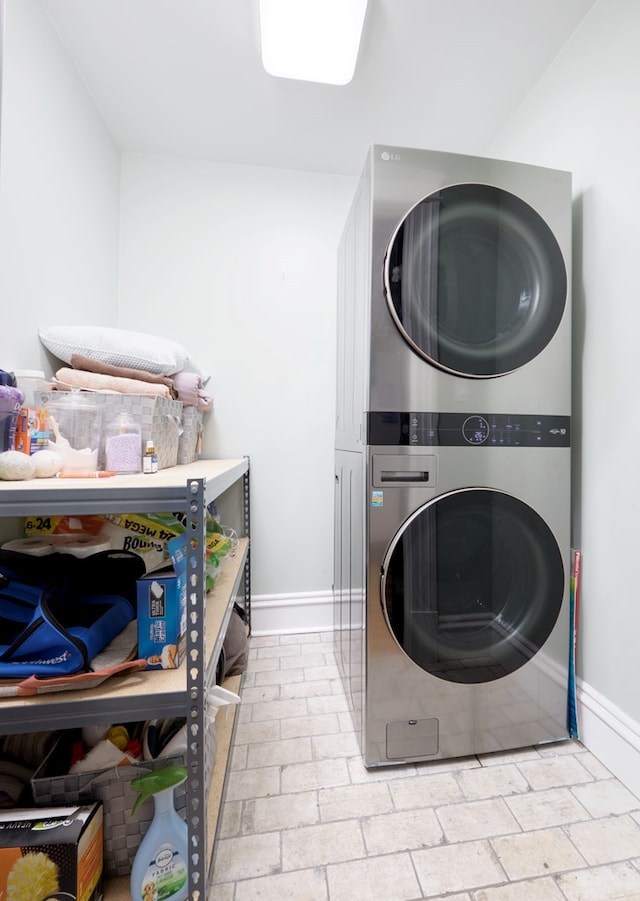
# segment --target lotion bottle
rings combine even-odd
[[[154,816],[135,856],[131,873],[130,891],[133,901],[146,901],[150,898],[161,898],[165,901],[187,901],[189,894],[188,867],[188,833],[187,824],[175,810],[174,789],[186,780],[188,773],[186,768],[178,766],[169,766],[162,769],[144,774],[132,780],[131,785],[139,794],[132,810],[132,815],[149,796],[154,798]]]

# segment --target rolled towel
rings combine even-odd
[[[189,372],[181,371],[172,376],[173,385],[177,393],[178,400],[182,401],[186,405],[196,407],[204,411],[208,411],[212,409],[213,405],[213,398],[204,391],[202,381],[199,375]]]

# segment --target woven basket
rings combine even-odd
[[[59,775],[62,762],[69,759],[68,740],[63,733],[32,777],[31,784],[34,801],[39,806],[78,804],[102,800],[104,809],[104,872],[107,877],[129,875],[136,852],[153,817],[154,805],[152,798],[147,799],[132,817],[131,812],[138,794],[130,786],[131,780],[136,776],[172,765],[186,766],[184,754],[103,770]],[[215,722],[209,728],[205,748],[205,765],[204,784],[209,788],[215,757]],[[182,817],[186,819],[186,782],[175,789],[175,807]]]
[[[184,405],[182,412],[182,431],[179,439],[177,455],[177,464],[188,464],[193,462],[198,459],[202,445],[204,424],[203,426],[203,411],[193,406]]]
[[[130,815],[138,794],[130,786],[131,780],[138,775],[171,765],[185,766],[185,760],[183,755],[112,768],[104,770],[62,775],[47,775],[51,770],[55,771],[57,744],[30,780],[35,804],[43,806],[61,804],[70,805],[102,800],[104,808],[104,872],[107,877],[129,875],[136,852],[153,817],[154,804],[150,797],[139,808],[134,816]],[[184,818],[186,807],[186,783],[175,789],[175,806]]]

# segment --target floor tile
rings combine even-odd
[[[302,870],[254,879],[249,879],[237,884],[235,897],[233,901],[281,901],[328,901],[328,893],[326,877],[323,868],[314,870]],[[217,895],[210,901],[218,901]]]
[[[579,755],[566,755],[557,757],[548,757],[535,761],[525,761],[519,764],[519,770],[526,779],[533,790],[541,790],[555,787],[579,784],[592,781],[592,776],[579,761]]]
[[[209,901],[230,901],[234,901],[235,891],[235,883],[227,883],[220,885],[216,885],[210,895]]]
[[[289,657],[300,656],[300,642],[298,641],[289,645],[282,644],[263,646],[258,648],[257,661],[276,658],[280,661],[284,660]]]
[[[344,713],[348,712],[348,703],[344,695],[332,693],[322,696],[310,696],[307,701],[309,714]]]
[[[442,826],[446,841],[450,843],[470,841],[477,839],[520,832],[521,828],[502,798],[495,799],[450,805],[436,809],[436,814]]]
[[[440,895],[436,896],[430,896],[429,901],[473,901],[472,896],[467,893],[458,893],[454,894],[448,894],[445,896]]]
[[[276,684],[282,687],[297,685],[304,682],[304,669],[302,668],[296,670],[288,669],[286,675],[286,679],[281,669],[270,668],[253,673],[254,679],[253,683],[254,687],[262,685],[272,685]],[[287,697],[293,697],[290,693]]]
[[[526,760],[535,759],[539,759],[538,751],[534,748],[524,748],[511,751],[500,751],[487,754],[482,754],[478,755],[478,760],[482,766],[490,766],[501,765],[511,763],[518,763]]]
[[[234,771],[229,774],[226,790],[226,798],[232,801],[271,795],[279,793],[281,788],[279,767],[267,767],[241,771]]]
[[[432,847],[441,844],[443,840],[443,830],[433,810],[429,809],[411,810],[366,817],[361,822],[367,853],[373,855]]]
[[[639,856],[640,850],[640,826],[631,816],[625,815],[618,817],[602,818],[581,823],[566,827],[568,836],[584,857],[588,864],[595,865],[618,861]]]
[[[589,819],[589,813],[579,802],[569,788],[557,788],[544,791],[530,792],[518,795],[513,795],[505,799],[506,803],[523,830],[532,830],[551,827]]]
[[[585,866],[585,860],[560,828],[554,828],[492,839],[491,843],[503,867],[511,881],[541,876]]]
[[[385,782],[396,779],[410,778],[417,775],[416,768],[410,764],[405,765],[376,767],[370,768],[365,767],[356,745],[356,756],[351,757],[348,761],[349,770],[352,782],[357,783],[372,782]]]
[[[303,679],[299,680],[289,681],[280,685],[280,696],[283,700],[287,699],[321,697],[331,695],[332,691],[331,681],[327,680],[309,681]]]
[[[280,739],[280,725],[279,721],[268,721],[257,723],[249,722],[237,723],[234,738],[234,745],[247,744],[252,744],[264,741],[272,741]]]
[[[354,733],[349,733],[339,732],[335,734],[329,735],[312,736],[311,740],[313,756],[316,759],[334,759],[338,757],[343,757],[351,759],[359,753],[359,749],[357,739]],[[351,780],[353,781],[353,775],[351,772]]]
[[[573,787],[573,794],[593,817],[598,817],[621,814],[640,810],[640,801],[617,780],[610,778],[585,785]]]
[[[319,822],[320,818],[317,792],[311,791],[297,794],[277,795],[270,797],[257,798],[245,801],[240,822],[242,833],[269,832],[311,825]]]
[[[473,901],[566,901],[562,893],[555,883],[551,878],[545,877],[540,879],[520,881],[506,885],[479,890],[473,893]],[[604,895],[598,901],[604,901]]]
[[[252,672],[256,674],[262,672],[279,670],[279,659],[276,657],[258,658],[252,659],[250,665]]]
[[[557,881],[565,896],[568,901],[602,901],[614,899],[618,901],[637,901],[640,897],[640,873],[627,861],[619,863],[567,873],[557,877]]]
[[[267,833],[237,837],[219,840],[216,851],[214,874],[214,882],[228,882],[265,875],[280,871],[281,853],[281,844],[279,832]]]
[[[224,804],[220,812],[219,833],[220,838],[226,838],[238,835],[240,831],[243,801],[233,801],[227,800]]]
[[[469,842],[461,845],[455,844],[410,853],[425,897],[450,892],[460,892],[475,887],[484,886],[505,881],[505,874],[497,862],[488,842]]]
[[[306,715],[308,711],[306,699],[292,699],[288,700],[275,700],[268,703],[251,705],[251,722],[282,720],[284,718],[298,716],[302,717]]]
[[[311,760],[312,754],[311,742],[309,738],[287,738],[283,735],[281,739],[277,741],[257,742],[247,746],[247,768],[253,768],[263,766],[271,766]]]
[[[396,901],[409,901],[421,897],[420,889],[409,854],[393,854],[326,866],[330,901],[373,901],[373,899],[386,899]]]
[[[587,751],[583,751],[579,757],[579,761],[589,772],[595,779],[605,779],[612,778],[612,774],[594,755]]]
[[[328,823],[286,830],[281,833],[282,847],[282,871],[313,867],[334,863],[363,858],[365,854],[365,846],[359,821],[353,819],[327,824]]]
[[[314,715],[309,712],[307,716],[281,719],[281,735],[283,739],[304,736],[327,734],[334,734],[339,732],[339,723],[336,715],[332,713]]]
[[[328,759],[287,765],[282,768],[281,783],[281,789],[283,793],[296,792],[323,788],[329,786],[336,786],[348,784],[350,780],[346,761],[342,759]]]
[[[454,775],[450,773],[438,773],[426,776],[417,776],[404,779],[396,779],[389,783],[389,789],[396,809],[409,809],[419,807],[435,807],[463,800],[463,795],[460,787]]]
[[[367,784],[347,785],[340,787],[322,789],[318,794],[318,798],[321,820],[327,822],[351,818],[375,815],[382,813],[389,813],[393,811],[393,805],[388,786],[384,784],[373,783]]]
[[[477,800],[525,792],[529,790],[529,785],[516,764],[506,764],[489,767],[483,767],[467,770],[457,773],[457,782],[466,800]]]
[[[265,704],[271,701],[280,699],[280,686],[276,684],[262,685],[250,688],[243,688],[242,697],[242,703],[246,706],[250,704]]]
[[[298,652],[298,654],[281,658],[281,669],[284,670],[303,667],[305,670],[310,666],[320,667],[328,665],[325,654],[319,653],[305,654]]]
[[[564,755],[572,755],[576,753],[583,753],[584,749],[582,745],[577,741],[572,738],[567,740],[552,742],[538,746],[536,749],[538,756],[543,758],[546,757],[558,758]]]

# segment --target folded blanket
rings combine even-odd
[[[83,370],[87,372],[99,373],[116,377],[141,380],[147,382],[166,385],[169,389],[173,389],[173,383],[171,378],[164,375],[147,372],[143,370],[118,366],[96,360],[82,354],[74,353],[71,357],[71,368],[78,370]],[[177,396],[176,391],[173,396]]]
[[[96,392],[102,392],[149,395],[169,398],[172,396],[170,388],[163,384],[152,383],[137,379],[116,377],[114,376],[63,367],[56,372],[55,383],[65,388],[76,388]]]
[[[177,399],[181,401],[188,406],[194,406],[204,411],[210,411],[213,407],[213,398],[203,390],[203,384],[200,376],[195,373],[182,371],[172,375],[172,379],[174,387],[177,392]]]

